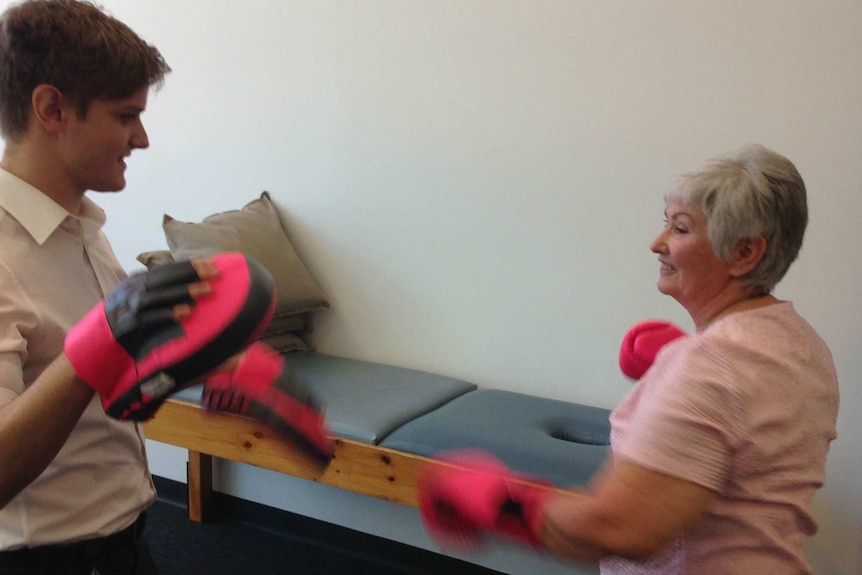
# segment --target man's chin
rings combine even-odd
[[[100,193],[114,193],[122,191],[126,186],[125,180],[121,181],[123,182],[118,182],[91,187],[89,191]]]

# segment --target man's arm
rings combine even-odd
[[[0,509],[43,472],[64,445],[95,393],[93,387],[80,380],[66,355],[62,353],[19,396],[0,408]],[[218,272],[210,260],[193,263],[198,281],[184,285],[188,299],[194,301],[212,292],[208,281],[217,276]],[[186,301],[173,306],[169,300],[168,305],[172,319],[178,322],[192,315],[192,306]],[[231,357],[229,366],[237,361]],[[90,339],[91,346],[96,344]]]
[[[331,457],[322,417],[305,387],[282,376],[280,358],[275,352],[255,346],[256,352],[248,362],[263,370],[268,379],[241,361],[249,344],[266,328],[275,305],[274,284],[267,270],[241,253],[225,253],[206,260],[169,264],[125,279],[66,334],[63,353],[26,390],[0,410],[0,507],[4,506],[40,474],[59,452],[95,393],[99,393],[107,415],[123,419],[145,420],[151,416],[168,396],[219,371],[233,370],[233,376],[219,382],[218,404],[257,402],[265,413],[249,412],[302,435],[313,443],[322,456]]]
[[[0,409],[0,485],[0,508],[4,507],[16,495],[43,472],[65,443],[95,393],[92,388],[76,379],[75,373],[65,356],[61,355],[45,369],[38,379],[21,395]]]

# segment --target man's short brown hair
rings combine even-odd
[[[0,18],[0,134],[8,140],[14,140],[25,133],[30,117],[32,92],[38,85],[47,84],[54,86],[75,103],[78,115],[83,118],[94,99],[120,99],[155,84],[160,85],[170,68],[158,50],[145,42],[125,24],[114,18],[92,3],[76,0],[28,0],[8,8]]]

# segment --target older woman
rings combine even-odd
[[[730,157],[709,161],[700,171],[683,176],[666,198],[666,225],[650,246],[660,262],[658,290],[676,299],[691,316],[697,332],[669,343],[611,416],[613,460],[588,491],[551,495],[520,487],[503,468],[484,460],[469,469],[422,478],[420,493],[424,517],[431,533],[491,531],[535,543],[553,552],[581,560],[600,560],[602,574],[812,573],[803,555],[803,541],[817,530],[811,507],[815,490],[823,484],[826,453],[835,433],[838,404],[837,376],[827,345],[790,304],[770,294],[799,252],[807,221],[806,191],[799,173],[788,159],[765,148],[753,145]],[[509,501],[491,521],[476,511],[502,498]]]

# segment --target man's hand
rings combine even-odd
[[[183,262],[168,264],[128,277],[66,334],[64,351],[78,378],[100,393],[105,412],[117,419],[148,420],[167,397],[211,372],[261,334],[269,322],[275,305],[274,283],[268,272],[257,262],[239,253],[220,254],[202,263]]]

